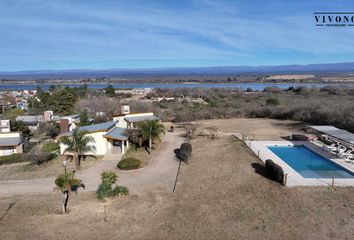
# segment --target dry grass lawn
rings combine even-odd
[[[146,167],[148,165],[152,158],[156,153],[156,151],[160,145],[162,141],[156,140],[155,140],[152,145],[152,149],[150,150],[143,147],[130,147],[126,153],[122,156],[122,160],[128,158],[135,158],[140,160],[141,162],[140,168]],[[163,135],[161,138],[163,139]]]
[[[107,203],[102,203],[95,199],[94,193],[80,193],[71,197],[69,204],[70,214],[62,215],[56,213],[60,208],[60,194],[37,196],[25,196],[0,199],[0,216],[5,213],[10,203],[16,203],[0,223],[1,239],[165,239],[244,239],[354,239],[354,188],[309,187],[287,188],[270,180],[255,172],[255,168],[261,168],[259,160],[242,143],[233,141],[228,136],[222,136],[214,141],[203,136],[193,140],[193,155],[188,165],[182,165],[175,194],[162,192],[149,192],[139,195],[132,195],[119,198]],[[106,205],[107,221],[104,221],[104,209]]]
[[[286,137],[294,133],[303,133],[302,128],[306,126],[306,124],[300,122],[289,120],[282,121],[273,119],[247,118],[237,118],[235,119],[222,119],[208,120],[198,121],[197,123],[201,125],[200,129],[201,128],[209,126],[216,126],[220,130],[221,134],[242,133],[250,138],[258,139],[263,140],[282,140],[281,137]]]
[[[61,157],[57,157],[56,159],[40,165],[35,165],[24,163],[18,164],[0,165],[0,181],[17,180],[25,180],[43,178],[47,178],[56,176],[59,174],[63,173],[64,169],[62,159]],[[81,161],[81,170],[87,169],[97,163],[102,159],[102,156],[98,156],[97,158],[87,157],[85,161]],[[72,162],[68,162],[67,169],[69,171],[75,170],[75,164],[72,160]]]

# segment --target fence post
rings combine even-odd
[[[284,176],[284,183],[283,181],[284,186],[287,186],[288,176],[287,172]]]
[[[260,156],[260,150],[258,150],[258,159]]]
[[[334,187],[334,179],[335,179],[333,175],[332,180],[332,187]]]

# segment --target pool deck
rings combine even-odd
[[[333,154],[324,150],[322,147],[315,144],[311,142],[295,141],[258,141],[244,140],[245,144],[257,155],[262,162],[264,162],[268,159],[272,160],[277,164],[281,166],[285,174],[287,174],[287,179],[285,185],[290,187],[293,186],[333,186],[350,186],[354,186],[354,177],[345,179],[335,178],[336,179],[328,178],[304,178],[275,154],[266,147],[270,145],[285,146],[303,145],[312,150],[318,154],[332,161],[346,169],[354,173],[354,164],[348,163],[344,161],[344,160]]]

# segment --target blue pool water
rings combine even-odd
[[[302,176],[305,178],[333,178],[331,177],[340,178],[354,178],[354,174],[350,172],[344,168],[329,160],[323,157],[309,149],[303,146],[268,146],[268,150],[269,149]]]

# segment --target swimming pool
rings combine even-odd
[[[338,178],[354,178],[354,174],[348,170],[329,160],[325,158],[304,146],[266,146],[270,150],[281,159],[296,171],[304,178],[331,178],[333,177]]]

